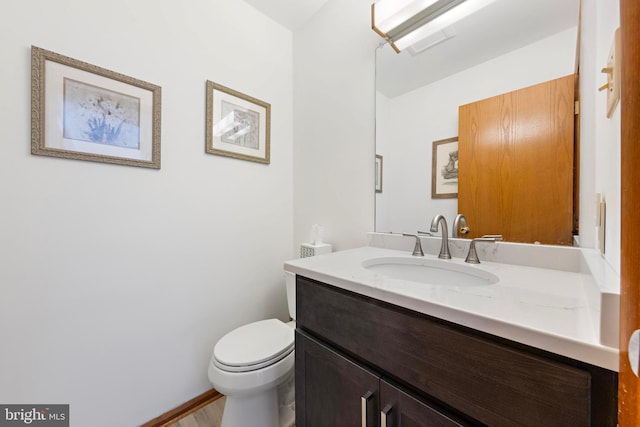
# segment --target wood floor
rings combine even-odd
[[[224,409],[225,397],[222,397],[192,413],[176,422],[169,425],[166,427],[220,427],[223,411]]]

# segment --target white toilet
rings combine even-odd
[[[294,341],[295,319],[295,274],[285,272],[286,291],[290,316],[294,321],[285,323],[277,319],[271,319],[254,322],[237,328],[223,336],[215,345],[208,371],[208,376],[215,389],[226,396],[226,400],[222,421],[222,427],[291,427],[294,423]]]

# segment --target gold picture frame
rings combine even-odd
[[[161,90],[159,86],[34,46],[31,46],[31,153],[38,155],[160,169]]]
[[[271,107],[269,103],[207,80],[206,85],[206,153],[224,156],[266,164],[270,164],[270,121]]]
[[[431,198],[436,199],[457,198],[458,194],[458,137],[454,137],[433,142],[432,155],[432,191]]]

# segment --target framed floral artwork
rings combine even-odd
[[[43,49],[31,46],[31,112],[31,154],[160,169],[161,90],[159,86]]]

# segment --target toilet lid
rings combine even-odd
[[[294,329],[277,319],[268,319],[244,325],[228,333],[220,339],[214,348],[213,356],[217,366],[233,371],[245,371],[259,368],[281,359],[293,350],[294,344]]]

